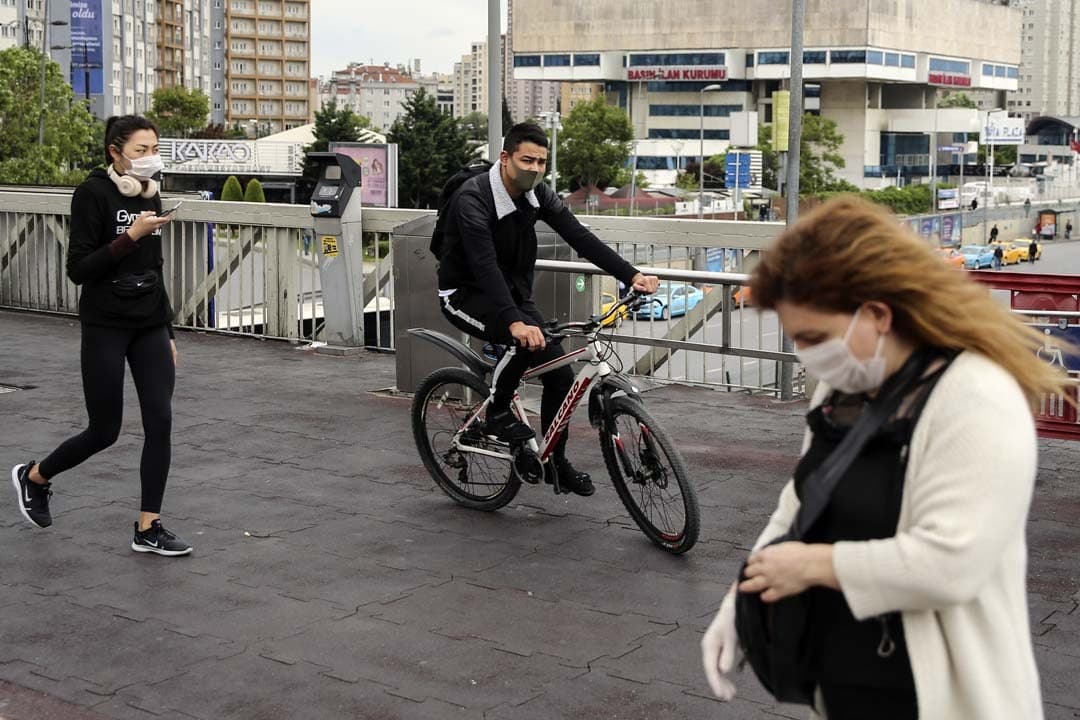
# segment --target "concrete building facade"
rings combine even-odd
[[[1076,0],[1018,0],[1016,4],[1022,14],[1021,20],[1020,39],[1022,51],[1020,76],[1017,90],[1008,94],[1007,109],[1028,121],[1043,115],[1058,116],[1080,116],[1080,3]]]
[[[338,106],[351,109],[355,113],[371,120],[371,128],[385,133],[404,111],[404,104],[422,85],[402,67],[392,67],[388,64],[380,65],[352,64],[343,70],[334,72],[330,79],[323,84],[320,94],[320,104],[336,99]]]
[[[22,44],[22,34],[19,22],[19,6],[20,0],[0,0],[0,50],[16,46]]]
[[[517,122],[539,117],[541,113],[559,109],[561,83],[557,82],[516,79],[513,71],[514,31],[515,23],[514,0],[507,0],[508,9],[505,42],[507,50],[504,59],[504,93],[511,116]]]
[[[763,23],[761,19],[790,17],[787,0],[761,0],[750,5],[729,0],[658,0],[646,4],[607,0],[569,0],[554,6],[546,0],[515,0],[514,75],[516,79],[604,83],[607,100],[628,110],[645,164],[676,163],[674,156],[650,156],[648,141],[700,143],[703,114],[706,156],[725,150],[729,142],[731,112],[756,109],[762,122],[772,123],[772,93],[787,87],[790,75],[789,23]],[[821,115],[835,120],[844,137],[842,178],[862,187],[875,187],[929,174],[930,148],[951,142],[953,133],[978,132],[980,120],[977,111],[936,110],[940,89],[995,93],[1004,108],[1005,92],[1017,90],[1020,71],[1020,9],[985,0],[897,0],[888,4],[866,0],[809,0],[805,26],[804,75],[809,90],[808,107],[818,106]],[[719,91],[702,92],[709,85],[719,85]],[[947,154],[937,159],[948,164]]]
[[[230,126],[239,125],[252,136],[263,136],[309,123],[312,114],[310,88],[310,0],[212,0],[211,61],[211,113],[213,120]]]
[[[210,0],[158,0],[158,23],[156,80],[158,88],[180,86],[210,94],[212,81],[211,64],[211,29],[212,13]]]
[[[488,86],[487,41],[476,41],[471,44],[470,52],[462,57],[460,62],[454,64],[453,83],[453,116],[460,118],[474,112],[488,115]],[[500,61],[499,66],[502,77],[502,87],[506,89],[506,35],[500,37]]]

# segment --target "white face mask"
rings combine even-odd
[[[130,158],[125,155],[124,156],[131,164],[131,168],[125,173],[141,180],[149,180],[164,170],[164,162],[159,154],[153,154],[135,158]]]
[[[881,386],[885,378],[886,363],[883,354],[885,335],[880,335],[875,352],[874,357],[865,361],[860,360],[852,354],[847,344],[858,320],[861,307],[856,312],[843,338],[834,338],[804,349],[796,348],[796,355],[809,373],[839,391],[850,394],[856,394],[874,391]]]

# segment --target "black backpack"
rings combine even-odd
[[[464,167],[452,176],[444,185],[440,193],[437,204],[437,219],[432,235],[429,250],[436,259],[441,259],[444,249],[446,213],[444,212],[461,186],[472,177],[489,172],[493,164],[485,160],[477,160]]]

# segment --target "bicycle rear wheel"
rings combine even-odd
[[[610,408],[611,416],[600,432],[600,443],[607,468],[619,496],[634,521],[653,542],[665,550],[674,554],[685,553],[695,545],[699,532],[699,509],[696,494],[688,479],[685,463],[662,427],[649,415],[640,402],[624,397],[612,398]]]
[[[490,390],[474,373],[458,368],[444,368],[435,371],[422,381],[415,394],[412,409],[412,423],[414,438],[423,463],[439,487],[454,500],[468,508],[490,511],[503,507],[515,497],[520,487],[520,480],[512,473],[509,460],[462,451],[451,446],[451,441],[487,398]],[[508,452],[507,446],[487,437],[482,431],[483,417],[478,417],[461,435],[459,442],[473,447],[504,453]]]

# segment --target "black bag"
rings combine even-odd
[[[465,182],[474,176],[489,172],[493,164],[485,160],[477,160],[455,173],[444,185],[440,193],[437,204],[437,218],[429,247],[430,251],[435,258],[440,259],[444,250],[446,209],[456,193]]]
[[[763,603],[759,593],[736,592],[736,629],[747,661],[764,687],[777,701],[812,705],[817,681],[813,673],[809,631],[810,598],[806,592],[771,603]],[[914,384],[918,383],[932,360],[941,356],[937,349],[914,353],[855,423],[835,450],[804,482],[799,510],[789,531],[768,545],[801,540],[826,508],[834,488],[871,438],[894,414]],[[745,580],[745,562],[739,574],[739,581]],[[933,378],[939,378],[942,371],[938,371]]]
[[[154,270],[143,270],[117,276],[109,280],[107,286],[112,296],[111,304],[114,314],[139,321],[148,318],[160,310],[163,287],[160,274]]]

